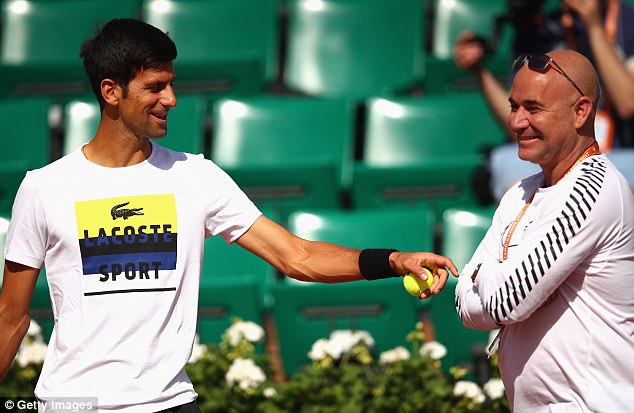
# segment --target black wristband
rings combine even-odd
[[[399,252],[394,249],[363,249],[359,256],[359,268],[362,276],[368,280],[373,280],[394,277],[400,277],[400,275],[395,273],[390,266],[389,257],[392,252]]]

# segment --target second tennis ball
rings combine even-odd
[[[423,267],[423,269],[427,275],[427,279],[428,280],[424,281],[419,278],[411,273],[407,273],[403,278],[404,287],[408,293],[414,296],[419,297],[425,290],[430,289],[434,282],[434,278],[431,271],[427,268]]]

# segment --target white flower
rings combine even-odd
[[[325,358],[327,353],[326,349],[330,342],[326,339],[319,339],[312,345],[311,349],[308,354],[309,358],[314,361],[319,361]]]
[[[325,342],[324,350],[326,354],[335,360],[341,358],[345,351],[346,351],[345,342],[330,339]]]
[[[25,343],[21,345],[16,356],[16,360],[21,367],[24,367],[31,363],[37,364],[43,362],[45,358],[47,350],[47,345],[41,341],[37,340],[29,344]]]
[[[237,384],[241,390],[246,390],[257,387],[260,384],[265,381],[266,378],[264,373],[260,367],[255,364],[253,360],[238,358],[233,361],[226,374],[225,378],[229,386],[233,386]]]
[[[483,385],[483,389],[490,399],[494,400],[503,397],[505,393],[505,388],[502,380],[498,378],[491,378]]]
[[[353,346],[357,344],[357,337],[355,337],[352,331],[348,330],[336,330],[331,333],[330,338],[330,343],[337,348],[340,348],[342,353],[350,350]]]
[[[197,335],[196,334],[194,343],[192,348],[192,352],[188,361],[188,363],[195,363],[200,360],[205,353],[207,349],[207,346],[203,344],[200,344],[199,336]]]
[[[262,340],[264,336],[264,329],[256,323],[249,321],[240,321],[235,323],[230,326],[226,333],[232,346],[237,346],[243,338],[250,342],[254,343],[258,342]]]
[[[411,356],[408,350],[402,346],[399,346],[391,350],[386,351],[380,354],[379,359],[379,364],[391,364],[401,360],[406,360]]]
[[[346,350],[347,342],[346,340],[318,339],[313,345],[308,355],[311,360],[315,361],[319,361],[324,359],[325,357],[329,356],[337,361],[341,357]]]
[[[33,320],[30,320],[29,329],[28,327],[27,336],[41,338],[42,333],[42,329],[41,328],[37,322]]]
[[[276,388],[268,387],[263,390],[263,396],[266,398],[271,398],[276,396],[277,395],[277,391],[274,389]]]
[[[357,342],[357,344],[362,343],[363,343],[369,347],[373,347],[374,345],[374,341],[373,337],[366,331],[361,330],[353,332],[353,336]]]
[[[427,355],[435,360],[439,360],[444,357],[447,353],[446,347],[440,343],[436,341],[431,341],[423,344],[420,349],[420,355]]]
[[[355,346],[362,343],[370,347],[374,345],[374,341],[370,334],[366,331],[337,330],[336,330],[331,333],[330,337],[330,341],[336,344],[342,348],[344,352],[351,350]]]
[[[318,339],[313,345],[308,355],[313,361],[319,361],[329,356],[336,360],[340,358],[345,353],[351,350],[355,346],[362,343],[370,347],[374,345],[374,340],[367,331],[336,330],[331,333],[329,339]]]
[[[473,400],[478,403],[482,403],[485,399],[485,395],[477,384],[473,382],[469,381],[457,381],[454,387],[453,394],[456,396],[463,396]]]

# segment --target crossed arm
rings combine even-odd
[[[461,275],[456,288],[456,305],[459,316],[467,327],[483,330],[495,329],[502,325],[513,324],[527,319],[551,297],[570,276],[581,269],[606,232],[606,228],[619,221],[619,214],[624,215],[618,207],[607,208],[609,195],[602,197],[598,189],[589,188],[586,194],[576,191],[587,178],[582,176],[566,198],[565,193],[558,202],[550,202],[547,210],[543,208],[537,221],[530,223],[530,228],[514,248],[508,260],[499,260],[500,237],[508,226],[508,217],[500,218],[499,210],[493,220],[492,226]],[[598,199],[599,207],[590,199]],[[578,205],[573,201],[582,199]],[[477,266],[478,272],[473,276]]]

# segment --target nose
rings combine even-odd
[[[515,132],[520,131],[525,129],[529,127],[529,122],[527,118],[527,113],[524,109],[520,107],[520,108],[511,111],[508,118],[508,123],[511,130]]]
[[[161,101],[160,101],[163,106],[171,108],[176,106],[177,102],[175,94],[172,86],[168,85],[163,92],[161,97]]]

